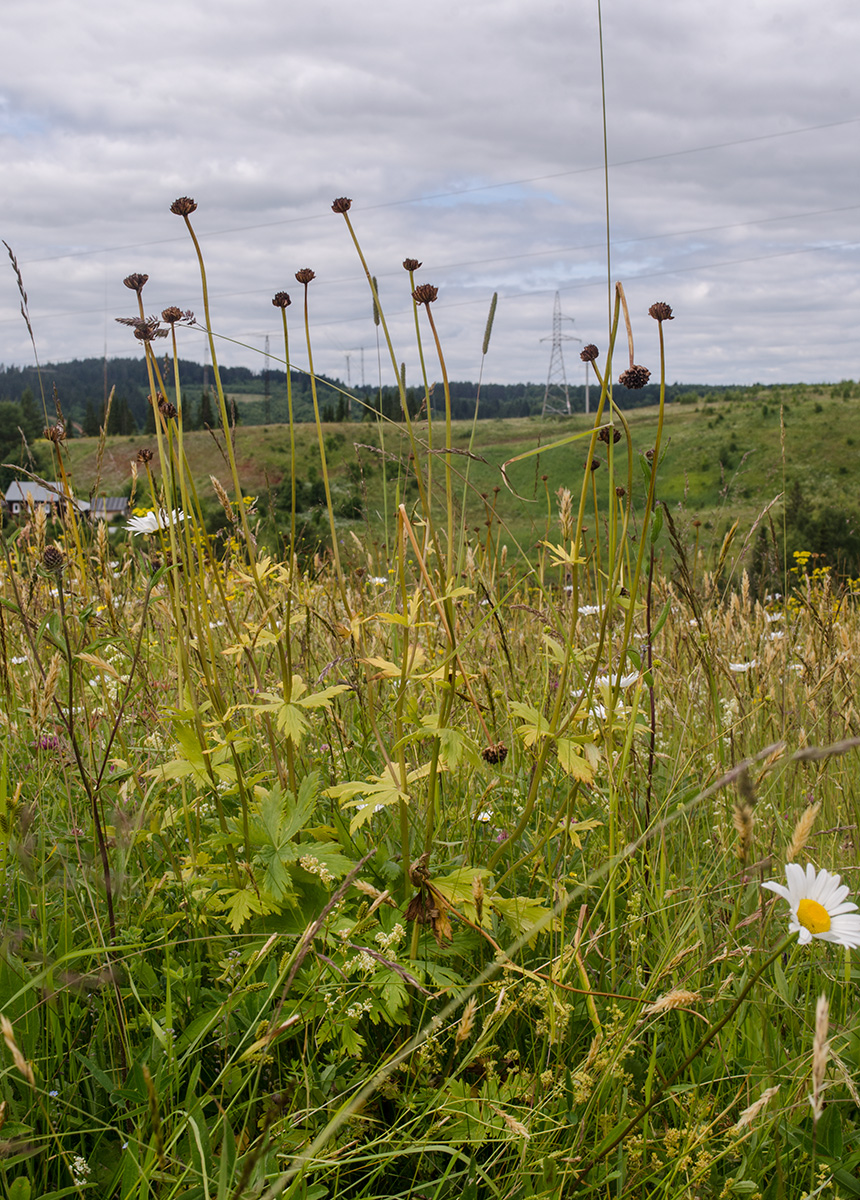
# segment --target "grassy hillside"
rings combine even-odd
[[[786,491],[809,517],[828,508],[852,512],[855,503],[850,484],[860,476],[860,432],[854,437],[860,389],[850,384],[816,387],[803,385],[749,392],[748,397],[675,404],[668,409],[657,497],[669,506],[685,538],[713,558],[731,524],[740,522],[734,546],[738,552],[763,510]],[[471,447],[474,458],[458,453],[452,457],[458,507],[465,497],[465,522],[474,540],[485,537],[488,516],[504,525],[502,539],[529,552],[555,528],[556,492],[561,486],[577,490],[587,454],[587,439],[581,437],[593,419],[578,415],[541,420],[537,417],[479,422],[473,444],[471,422],[455,422],[453,444],[458,452]],[[372,546],[381,538],[385,514],[417,494],[408,469],[409,442],[401,425],[365,422],[324,425],[326,455],[340,524]],[[276,516],[289,489],[289,436],[287,426],[240,426],[236,431],[236,452],[244,488],[260,497],[260,511]],[[322,486],[316,429],[307,423],[297,427],[297,478],[305,515],[320,507]],[[100,492],[126,491],[131,477],[130,462],[152,437],[109,438],[101,466]],[[210,433],[187,433],[185,443],[192,474],[216,507],[209,475],[228,481],[223,454]],[[645,454],[654,442],[657,408],[643,408],[626,412],[633,446],[632,475],[635,496],[643,491]],[[67,444],[72,471],[79,493],[91,489],[97,477],[98,439],[78,439]],[[598,442],[595,484],[599,497],[628,482],[628,461],[623,438],[613,450],[613,474],[610,478],[607,446]],[[511,466],[508,479],[517,496],[505,486],[500,467],[509,459],[565,438],[569,441]],[[444,457],[435,456],[433,492],[442,500]],[[782,530],[782,505],[778,502],[761,525]],[[441,442],[439,422],[434,426],[434,444]],[[426,439],[426,422],[415,428]]]

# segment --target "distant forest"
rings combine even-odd
[[[35,367],[0,367],[0,441],[6,424],[13,428],[22,423],[14,409],[22,404],[27,435],[32,437],[34,408],[41,414],[43,388],[49,417],[54,420],[56,394],[72,436],[96,436],[103,422],[106,397],[115,390],[107,427],[110,434],[127,435],[153,428],[146,367],[140,358],[87,359],[44,365],[41,381]],[[246,367],[221,367],[221,378],[238,423],[262,425],[285,422],[288,417],[286,372],[273,369],[256,372]],[[396,420],[401,413],[397,387],[352,388],[348,396],[340,381],[317,377],[317,391],[323,421],[360,420],[378,411]],[[540,414],[544,405],[545,383],[522,383],[518,384],[485,384],[480,388],[478,419],[495,419]],[[179,368],[186,428],[203,428],[216,422],[212,368],[182,359]],[[669,402],[689,403],[702,398],[727,399],[748,394],[751,389],[675,383],[666,387]],[[452,416],[456,421],[473,418],[478,385],[470,382],[451,382]],[[294,415],[299,422],[314,419],[309,376],[292,370],[291,375]],[[613,396],[620,407],[631,408],[657,403],[659,388],[653,383],[635,393],[616,386]],[[418,417],[425,409],[424,388],[410,385],[406,387],[410,414]],[[573,384],[568,388],[572,412],[585,411],[585,386]],[[444,397],[441,382],[431,386],[432,414],[444,412]],[[161,366],[170,400],[175,402],[175,388],[169,360]],[[554,387],[547,410],[557,413],[564,410],[564,400]],[[595,383],[590,390],[591,406],[596,403],[599,391]]]

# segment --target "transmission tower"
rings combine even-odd
[[[571,413],[570,397],[563,356],[562,343],[568,340],[582,341],[578,337],[562,333],[562,321],[573,322],[574,318],[562,316],[558,290],[555,294],[553,314],[553,333],[539,340],[552,342],[551,355],[541,417],[546,415],[551,398],[556,396],[553,389],[558,389],[561,394],[558,399],[563,400],[567,414]],[[550,412],[559,412],[558,408],[549,408]]]
[[[264,350],[265,358],[265,366],[263,374],[264,388],[264,423],[268,425],[271,420],[271,401],[270,378],[269,362],[270,342],[268,333],[265,337],[265,346]]]

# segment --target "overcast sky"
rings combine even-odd
[[[329,210],[334,197],[351,196],[354,222],[411,382],[419,378],[404,256],[424,261],[416,280],[439,286],[435,313],[452,379],[477,379],[486,315],[494,290],[500,299],[483,379],[504,382],[547,380],[554,300],[559,291],[567,333],[606,348],[607,278],[599,33],[596,0],[442,0],[420,5],[397,0],[243,0],[178,0],[160,8],[95,0],[34,0],[6,9],[0,59],[0,234],[19,257],[41,360],[137,354],[139,345],[113,318],[136,313],[136,299],[121,283],[130,271],[150,274],[144,297],[147,314],[174,303],[203,317],[199,276],[183,221],[169,212],[171,200],[189,194],[200,206],[192,219],[206,257],[215,332],[252,348],[219,341],[220,360],[261,369],[265,335],[275,354],[281,346],[274,291],[288,290],[294,360],[305,366],[297,268],[314,268],[310,305],[316,370],[361,380],[361,347],[367,384],[377,381],[377,340],[367,286],[342,217]],[[603,0],[612,278],[624,281],[634,319],[637,361],[656,370],[656,326],[646,311],[656,299],[671,303],[677,319],[667,327],[669,380],[745,383],[859,378],[860,106],[857,93],[860,10],[855,0],[723,0],[717,5],[684,0]],[[0,362],[26,364],[33,358],[9,262],[0,270]],[[567,378],[581,383],[580,343],[566,342]],[[182,353],[202,361],[203,338],[185,331]]]

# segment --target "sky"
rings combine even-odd
[[[158,10],[104,0],[33,0],[6,10],[0,57],[0,234],[18,258],[40,361],[137,355],[140,346],[115,317],[136,315],[136,297],[121,281],[133,271],[150,275],[142,296],[147,315],[174,303],[203,317],[200,276],[185,222],[168,210],[175,197],[192,196],[199,206],[191,219],[205,258],[219,362],[263,370],[266,335],[272,355],[284,357],[280,317],[270,298],[287,290],[292,360],[307,367],[300,268],[317,273],[307,292],[315,371],[358,384],[394,381],[388,350],[378,345],[368,284],[344,219],[330,210],[336,196],[352,198],[351,220],[372,273],[407,382],[419,383],[420,369],[405,257],[423,262],[415,281],[439,287],[433,311],[450,379],[545,383],[551,363],[554,300],[559,293],[564,336],[607,347],[609,282],[623,282],[632,315],[636,360],[658,374],[657,326],[646,313],[655,300],[672,304],[676,318],[666,329],[668,380],[728,384],[835,381],[860,377],[860,103],[857,66],[860,14],[856,0],[830,0],[823,8],[794,0],[661,1],[602,0],[606,143],[601,88],[601,28],[596,0],[441,0],[416,6],[399,0],[178,0]],[[0,272],[0,363],[26,365],[34,360],[11,263],[3,259]],[[582,383],[581,342],[562,343],[568,382]],[[421,332],[431,380],[442,374],[424,311]],[[204,336],[182,330],[182,356],[203,361]],[[499,300],[487,354],[481,350],[493,293]],[[624,338],[616,347],[614,375],[628,365]]]

